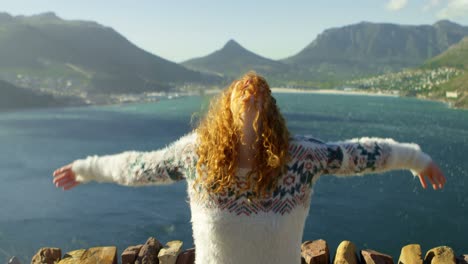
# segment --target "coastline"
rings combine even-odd
[[[453,109],[457,109],[466,110],[466,108],[463,108],[455,107],[453,102],[451,102],[445,99],[441,99],[433,98],[425,96],[417,96],[413,97],[419,100],[432,102],[441,103],[442,103],[448,107],[449,108]]]
[[[0,113],[16,112],[21,111],[25,111],[37,109],[62,108],[84,107],[95,106],[112,106],[139,103],[149,103],[167,99],[171,101],[180,97],[191,96],[210,95],[208,96],[216,95],[222,92],[222,89],[210,89],[203,92],[204,93],[183,91],[181,92],[177,92],[165,93],[156,100],[152,98],[141,97],[141,95],[136,98],[129,98],[135,95],[123,95],[123,98],[113,98],[112,100],[105,102],[90,102],[79,104],[56,106],[50,106],[26,108],[21,108],[1,109]],[[370,96],[385,97],[408,97],[403,95],[393,93],[373,92],[371,91],[354,89],[350,90],[326,89],[315,89],[317,90],[295,88],[275,87],[271,88],[273,94],[289,93],[294,94],[318,94],[341,95]],[[419,100],[443,103],[448,108],[458,110],[468,110],[468,107],[464,107],[456,106],[455,103],[444,98],[433,98],[425,96],[416,96],[412,97]]]
[[[429,97],[422,95],[411,96],[407,96],[396,93],[391,93],[375,92],[364,90],[360,90],[356,89],[350,90],[326,89],[322,89],[312,90],[293,88],[273,87],[271,89],[273,93],[282,93],[317,94],[347,95],[372,96],[394,97],[409,98],[414,98],[418,100],[428,101],[433,102],[443,103],[447,108],[457,110],[468,110],[468,105],[465,104],[459,105],[454,101],[446,98],[441,98]]]
[[[361,90],[346,90],[328,89],[324,89],[310,90],[294,88],[273,87],[271,89],[273,93],[292,93],[313,94],[327,94],[348,95],[354,95],[375,96],[397,97],[399,97],[400,96],[396,94],[384,93],[378,93]]]

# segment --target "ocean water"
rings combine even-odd
[[[97,246],[116,245],[120,253],[126,246],[144,243],[150,235],[164,243],[171,240],[183,240],[185,249],[193,246],[185,181],[170,186],[126,187],[110,184],[91,183],[79,186],[70,191],[63,191],[52,185],[52,173],[56,168],[92,154],[111,154],[129,150],[149,151],[163,147],[191,130],[194,122],[207,106],[209,97],[185,97],[149,104],[49,109],[0,113],[0,263],[5,263],[12,256],[17,256],[26,264],[40,247],[59,247],[65,252],[75,249]],[[364,136],[389,137],[402,142],[417,142],[440,166],[449,181],[442,191],[424,190],[409,171],[394,171],[383,174],[343,178],[324,176],[316,183],[303,240],[326,239],[333,253],[341,240],[352,240],[360,249],[369,248],[392,255],[397,262],[402,245],[420,243],[424,252],[435,246],[444,245],[452,247],[457,254],[468,253],[468,111],[449,109],[444,104],[405,98],[314,94],[275,94],[292,134],[308,134],[328,142]]]

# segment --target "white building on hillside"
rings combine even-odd
[[[450,91],[452,92],[447,91],[446,94],[446,98],[458,98],[458,92],[456,91]]]

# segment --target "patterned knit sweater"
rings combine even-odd
[[[85,159],[74,161],[72,168],[77,176],[77,181],[84,183],[90,181],[109,182],[130,186],[169,184],[184,179],[188,181],[188,193],[190,198],[191,218],[196,255],[196,264],[262,263],[300,263],[300,249],[305,221],[309,211],[313,185],[321,175],[330,174],[340,176],[382,172],[394,169],[408,169],[415,173],[420,172],[432,161],[416,144],[398,143],[391,139],[365,138],[333,143],[324,143],[310,137],[297,136],[291,139],[289,149],[291,157],[286,173],[280,177],[275,189],[263,197],[253,199],[252,189],[248,183],[247,169],[237,169],[236,185],[223,193],[214,195],[207,192],[200,186],[195,186],[197,156],[195,152],[197,143],[196,133],[190,133],[164,149],[150,152],[129,151],[114,155],[102,156],[90,156]]]

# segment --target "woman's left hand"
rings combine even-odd
[[[434,190],[441,189],[443,188],[446,182],[446,179],[439,167],[432,161],[431,162],[422,172],[421,171],[418,175],[422,186],[425,190],[427,188],[426,177],[428,178]]]

